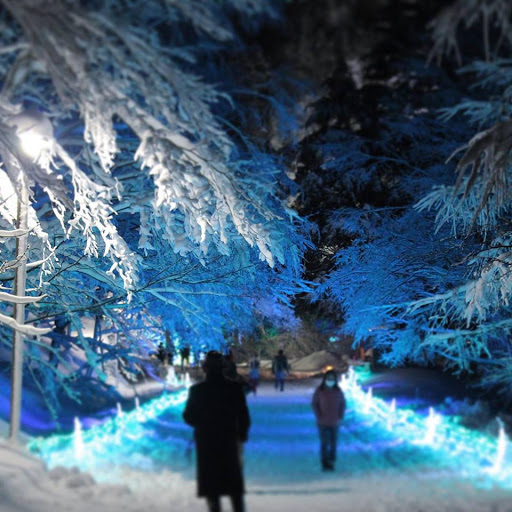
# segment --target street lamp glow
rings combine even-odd
[[[52,124],[45,114],[34,110],[28,110],[12,116],[8,119],[8,124],[15,127],[20,143],[20,148],[24,155],[37,162],[41,156],[49,152],[51,153],[54,137]]]
[[[51,141],[46,137],[39,134],[32,130],[31,131],[20,133],[18,136],[20,140],[20,146],[23,153],[34,161],[37,161],[42,154],[47,151],[51,151]]]

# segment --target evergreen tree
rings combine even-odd
[[[29,0],[2,2],[0,144],[3,166],[0,172],[0,211],[2,235],[15,235],[17,180],[21,176],[30,190],[29,223],[30,233],[28,287],[31,294],[45,297],[29,308],[28,321],[47,329],[62,315],[70,322],[66,332],[53,332],[50,337],[28,340],[29,368],[40,385],[54,391],[53,400],[63,387],[75,397],[92,378],[107,379],[106,364],[113,361],[130,371],[150,350],[155,338],[155,324],[160,324],[160,335],[171,326],[187,342],[217,347],[232,330],[253,328],[251,317],[260,300],[274,295],[277,305],[289,305],[289,296],[304,286],[301,280],[302,253],[308,244],[306,225],[288,205],[278,185],[283,167],[245,135],[243,123],[237,115],[237,104],[216,79],[221,72],[204,66],[208,52],[228,53],[265,18],[275,18],[279,15],[271,3],[234,0],[223,2],[85,2]],[[29,157],[23,155],[17,138],[27,121],[44,114],[51,123],[43,152]],[[3,284],[11,303],[14,237],[2,238]],[[0,320],[11,324],[9,303],[2,302]],[[111,336],[108,342],[91,329],[91,319]],[[9,334],[2,331],[1,342],[10,348]],[[23,327],[25,334],[42,334],[32,327]]]

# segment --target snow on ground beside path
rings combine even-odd
[[[57,511],[80,512],[88,510],[101,510],[134,512],[144,510],[142,502],[126,487],[97,485],[89,474],[62,468],[57,468],[51,471],[45,470],[43,462],[27,454],[24,450],[15,448],[4,442],[0,442],[0,512],[43,512]]]
[[[456,470],[457,462],[448,463],[420,447],[411,447],[388,435],[380,436],[365,418],[350,409],[340,431],[338,468],[334,474],[321,473],[319,469],[317,433],[310,408],[311,395],[317,382],[309,381],[290,384],[284,393],[274,391],[270,385],[261,386],[259,396],[248,397],[253,423],[245,454],[248,512],[344,511],[365,512],[512,512],[512,492],[497,488],[484,489],[461,477]],[[135,451],[129,438],[108,450],[93,471],[96,478],[104,482],[130,485],[131,489],[94,484],[89,476],[60,468],[48,472],[44,470],[41,463],[0,443],[0,511],[54,512],[65,511],[173,511],[193,512],[205,510],[204,502],[195,498],[195,469],[189,453],[191,430],[183,426],[180,409],[173,409],[148,424],[144,436],[133,440],[137,447]]]

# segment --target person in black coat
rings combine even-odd
[[[242,468],[241,448],[243,442],[247,442],[250,423],[250,419],[245,396],[240,384],[227,380],[223,375],[223,358],[221,353],[212,351],[207,354],[203,367],[206,374],[206,380],[191,387],[183,415],[185,422],[193,427],[196,446],[198,496],[206,498],[210,512],[221,511],[220,496],[226,495],[230,496],[234,512],[241,512],[245,511],[243,496],[245,489]]]
[[[190,353],[191,351],[190,346],[186,345],[180,349],[181,363],[181,371],[184,372],[185,367],[188,367],[190,363]]]
[[[274,358],[272,364],[272,371],[275,377],[275,390],[280,389],[280,391],[284,391],[285,380],[287,375],[289,375],[290,368],[286,357],[282,349],[280,349],[277,354]]]
[[[156,355],[160,362],[164,364],[168,361],[167,358],[167,352],[162,342],[161,341],[158,345]]]

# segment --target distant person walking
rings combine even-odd
[[[197,470],[197,484],[198,496],[207,498],[209,512],[221,512],[220,496],[229,495],[234,512],[244,512],[245,508],[243,495],[245,491],[241,456],[243,443],[247,441],[250,421],[246,400],[241,385],[226,379],[223,374],[224,363],[222,354],[211,350],[207,355],[203,364],[203,368],[206,374],[206,380],[191,387],[183,415],[185,422],[193,427],[196,446]]]
[[[330,370],[325,373],[321,384],[315,391],[313,396],[312,405],[315,415],[319,433],[321,448],[320,452],[322,468],[325,471],[333,471],[335,467],[337,448],[337,441],[339,425],[345,415],[346,403],[344,395],[341,389],[338,385],[336,371]]]
[[[174,361],[174,345],[172,340],[171,335],[169,330],[165,330],[165,337],[166,341],[165,346],[167,354],[168,362],[169,365],[173,365]]]
[[[233,381],[238,381],[239,377],[236,364],[234,358],[234,354],[230,348],[224,356],[224,361],[223,373],[226,378]]]
[[[167,366],[168,368],[168,356],[164,345],[161,341],[157,347],[156,357],[159,361],[158,370],[158,375],[161,379],[165,379],[167,375],[168,371]]]
[[[250,361],[249,364],[249,382],[250,390],[256,395],[260,377],[260,362],[256,354]]]
[[[275,390],[280,389],[280,391],[284,391],[285,380],[287,375],[289,374],[289,367],[287,358],[284,354],[283,350],[280,349],[275,357],[274,357],[272,365],[272,372],[275,377]]]
[[[183,372],[185,368],[185,367],[189,367],[190,358],[190,354],[191,352],[190,348],[187,344],[186,346],[182,347],[180,351],[181,363],[181,371]]]
[[[164,345],[161,341],[158,345],[157,350],[157,357],[162,364],[168,364],[168,355]]]

